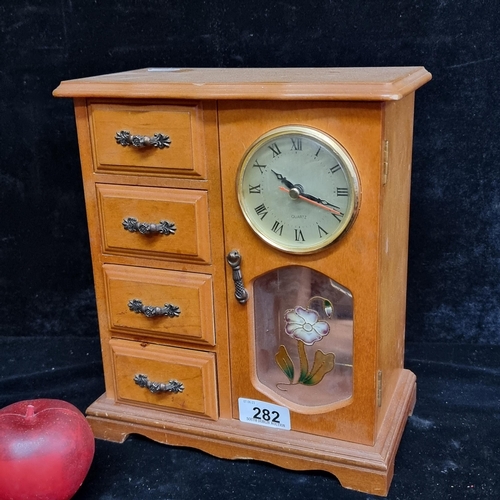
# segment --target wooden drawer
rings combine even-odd
[[[104,253],[204,263],[210,263],[210,247],[208,213],[208,199],[206,191],[196,190],[96,184],[98,208],[101,226],[102,248]],[[137,227],[127,230],[125,222],[134,218],[138,223],[154,224],[158,225],[164,220],[176,226],[171,234],[151,233],[153,234],[142,234]]]
[[[115,390],[115,397],[117,401],[172,410],[185,413],[190,413],[208,417],[215,420],[218,416],[216,377],[215,366],[215,355],[210,353],[121,340],[112,339],[110,343],[113,359]],[[182,386],[181,392],[162,391],[153,393],[148,387],[153,383],[168,385],[170,381],[179,382]],[[142,379],[142,386],[137,383]]]
[[[95,166],[96,172],[108,173],[113,172],[138,175],[149,175],[205,179],[206,169],[202,111],[200,105],[195,104],[189,105],[115,104],[93,103],[88,105]],[[150,146],[142,147],[124,146],[117,142],[116,135],[123,131],[129,132],[133,136],[144,136],[150,138],[159,133],[168,136],[170,142],[168,146],[161,148]]]
[[[215,346],[215,332],[213,316],[213,287],[211,275],[107,264],[103,266],[104,272],[109,328],[113,335],[122,332],[130,334],[139,334],[161,338],[167,338]],[[163,309],[159,315],[147,316],[148,312],[136,312],[141,308],[138,300],[144,305]],[[170,304],[177,309],[178,315],[168,314],[166,304]]]

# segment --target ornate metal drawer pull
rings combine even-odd
[[[158,224],[150,223],[140,222],[135,218],[129,217],[123,220],[122,224],[125,230],[132,232],[138,232],[142,234],[162,234],[167,236],[176,232],[176,228],[175,223],[164,220],[161,220]]]
[[[132,135],[129,131],[121,130],[115,134],[115,139],[117,143],[125,147],[130,146],[138,148],[149,147],[155,147],[159,149],[170,148],[171,140],[169,136],[161,133],[156,133],[151,137],[139,135]]]
[[[240,264],[241,262],[241,256],[237,250],[233,250],[227,255],[226,259],[228,263],[232,269],[232,275],[234,283],[235,289],[235,296],[239,303],[244,304],[246,303],[249,297],[248,292],[244,286],[243,281]]]
[[[151,393],[155,394],[163,392],[181,393],[184,389],[184,385],[180,382],[174,379],[170,380],[167,384],[156,382],[150,381],[146,375],[142,374],[136,374],[134,377],[134,382],[138,385],[143,388],[147,388]]]
[[[152,306],[148,306],[144,305],[142,301],[138,299],[133,299],[129,301],[128,306],[131,311],[139,314],[140,313],[144,314],[148,318],[160,316],[174,317],[178,317],[181,312],[179,307],[165,302],[164,307]]]

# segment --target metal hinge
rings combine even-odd
[[[388,177],[389,161],[389,141],[385,139],[384,143],[383,148],[382,173],[382,185],[386,185]]]
[[[380,369],[377,373],[377,403],[378,407],[381,407],[382,403],[382,372]]]

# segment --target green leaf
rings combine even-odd
[[[292,383],[294,376],[294,366],[292,361],[287,351],[285,346],[281,345],[275,357],[276,362],[280,368]]]
[[[307,376],[301,381],[304,385],[310,385],[310,386],[318,384],[324,377],[328,373],[333,370],[335,362],[335,356],[333,353],[329,353],[325,354],[320,350],[316,351],[313,366],[311,370]]]

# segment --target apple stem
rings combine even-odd
[[[35,408],[33,405],[29,404],[26,409],[26,413],[25,417],[28,418],[29,418],[33,417]]]

